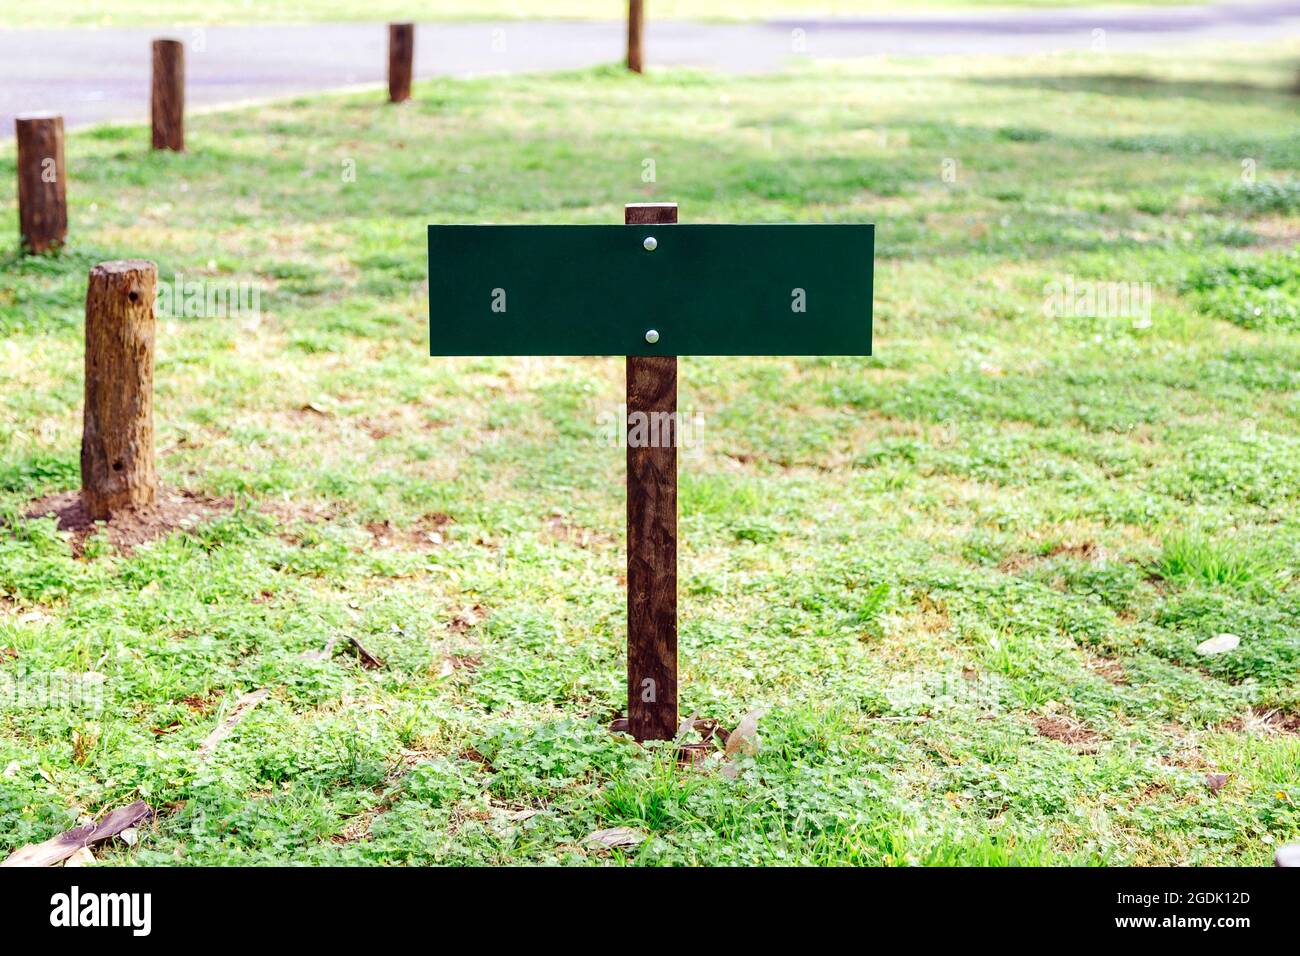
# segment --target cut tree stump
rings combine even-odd
[[[414,24],[409,23],[389,24],[389,70],[388,77],[390,102],[397,103],[410,99],[413,70]]]
[[[151,106],[152,128],[152,149],[157,150],[184,151],[184,48],[181,41],[169,39],[153,40],[152,49],[152,67],[153,73]]]
[[[66,184],[64,153],[64,130],[62,117],[54,114],[24,114],[16,117],[17,163],[17,188],[19,212],[20,244],[25,252],[38,254],[57,250],[64,244],[67,231]]]
[[[90,271],[85,312],[85,403],[81,458],[82,495],[84,507],[94,520],[107,519],[115,512],[150,507],[156,500],[157,478],[155,473],[152,405],[155,334],[154,307],[157,272],[155,263],[139,260],[103,262]]]

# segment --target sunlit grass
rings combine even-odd
[[[68,136],[70,245],[58,258],[0,261],[0,812],[0,851],[45,838],[104,808],[142,797],[161,811],[135,846],[101,850],[108,863],[589,863],[608,859],[581,839],[599,828],[632,826],[647,838],[613,858],[648,864],[1261,864],[1300,828],[1292,791],[1295,739],[1300,669],[1300,337],[1288,310],[1300,300],[1300,212],[1288,198],[1300,172],[1290,45],[1175,56],[876,61],[741,79],[677,70],[633,79],[614,67],[558,76],[420,83],[413,103],[389,108],[378,94],[321,97],[192,118],[185,155],[150,155],[144,129],[114,125]],[[760,748],[735,777],[678,768],[605,729],[623,707],[623,454],[606,443],[599,421],[625,397],[622,359],[433,359],[427,355],[424,227],[430,222],[620,222],[625,201],[677,200],[683,221],[875,221],[877,228],[875,355],[866,358],[682,358],[680,407],[704,417],[703,441],[681,457],[681,710],[732,725],[761,705]],[[98,260],[153,258],[165,279],[259,283],[261,314],[160,319],[155,389],[159,470],[168,486],[228,500],[230,513],[125,555],[100,536],[79,556],[50,521],[22,517],[33,498],[77,487],[85,275]],[[1046,308],[1050,283],[1150,282],[1150,315]],[[33,692],[54,675],[102,675],[103,708],[42,705]],[[240,695],[270,691],[206,762],[195,751]],[[12,145],[0,155],[0,235],[17,236]],[[1241,637],[1239,650],[1204,658],[1195,646],[1222,631]],[[1243,199],[1242,157],[1251,157],[1267,200]],[[1217,797],[1203,781],[1212,768],[1235,776]],[[1265,323],[1251,319],[1256,294],[1276,305]],[[364,668],[349,636],[384,662]]]

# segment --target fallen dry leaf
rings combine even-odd
[[[758,752],[760,741],[757,731],[758,722],[765,712],[767,708],[758,708],[745,716],[726,740],[726,758],[721,770],[722,775],[729,780],[735,780],[740,773],[739,758],[743,756],[752,756]]]
[[[151,809],[142,801],[138,801],[125,807],[119,808],[107,814],[98,824],[89,823],[67,831],[40,844],[24,846],[0,863],[0,867],[36,867],[51,866],[67,859],[84,847],[109,839],[122,833],[150,815]]]
[[[539,813],[540,811],[534,808],[524,808],[526,809],[508,810],[501,811],[501,816],[508,820],[515,822],[519,822],[526,820]]]
[[[360,658],[363,667],[370,668],[383,668],[383,661],[370,652],[356,637],[349,635],[348,639]]]
[[[617,827],[596,831],[590,834],[581,841],[582,845],[606,849],[635,846],[645,840],[647,836],[639,831],[624,827]]]
[[[1237,635],[1229,633],[1222,633],[1197,645],[1195,652],[1203,656],[1210,656],[1228,652],[1236,649],[1240,644],[1241,638]]]
[[[1220,792],[1225,785],[1229,777],[1229,774],[1211,773],[1206,776],[1205,780],[1207,786],[1211,792],[1216,795]]]
[[[766,708],[758,708],[745,716],[730,735],[727,740],[726,749],[727,756],[731,757],[742,754],[752,755],[757,753],[760,741],[757,731],[758,720],[766,713]]]

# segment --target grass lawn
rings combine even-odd
[[[199,5],[189,0],[112,0],[111,9],[101,0],[54,0],[40,5],[10,0],[0,0],[0,26],[32,27],[258,23],[515,18],[572,18],[617,19],[627,17],[627,0],[427,0],[378,0],[365,4],[334,0],[207,0]],[[743,20],[798,15],[851,15],[892,13],[910,14],[919,9],[988,9],[1111,6],[1197,5],[1209,0],[1053,0],[924,0],[919,5],[901,0],[647,0],[647,16],[653,19]]]
[[[614,68],[545,77],[419,83],[415,102],[393,109],[372,92],[192,117],[186,155],[150,155],[147,129],[116,125],[68,135],[71,243],[59,258],[0,258],[0,856],[135,798],[160,811],[135,842],[101,849],[105,864],[388,863],[1267,864],[1276,845],[1300,835],[1300,147],[1291,45],[1249,49],[1219,45],[1175,56],[867,61],[746,79],[670,70],[635,79]],[[760,706],[762,746],[735,777],[685,769],[604,729],[623,706],[623,457],[598,424],[623,398],[623,360],[427,358],[424,227],[429,221],[620,223],[624,201],[678,200],[683,221],[852,221],[877,223],[876,356],[858,359],[682,359],[682,409],[704,416],[703,440],[681,462],[681,648],[684,712],[735,723]],[[33,499],[78,486],[84,280],[98,260],[154,258],[165,280],[260,283],[261,315],[160,318],[156,383],[159,470],[168,486],[226,510],[162,540],[125,551],[101,531],[78,547],[49,520],[24,518]],[[1092,282],[1140,284],[1151,305],[1119,315],[1051,296]],[[16,238],[14,147],[0,148],[0,237]],[[579,845],[591,831],[625,825],[649,838],[612,854]],[[268,694],[206,758],[199,745],[254,690]],[[1237,650],[1202,657],[1196,645],[1225,631],[1241,637]],[[383,661],[364,668],[350,637]]]

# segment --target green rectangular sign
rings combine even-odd
[[[874,226],[862,224],[792,225],[672,225],[513,226],[431,225],[428,232],[431,355],[870,355]]]

